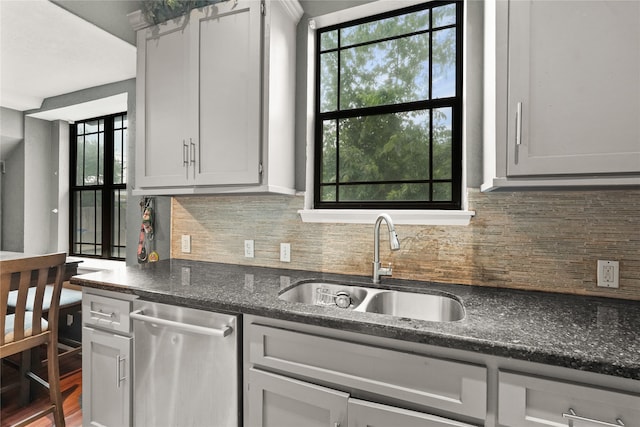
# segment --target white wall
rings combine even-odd
[[[4,158],[5,166],[5,172],[2,177],[1,188],[0,193],[1,197],[0,208],[2,212],[1,218],[2,226],[0,249],[7,251],[22,252],[24,249],[24,223],[23,219],[24,209],[24,144],[22,141]]]
[[[52,158],[54,152],[51,139],[51,122],[30,117],[25,117],[24,166],[24,252],[36,254],[48,253],[50,247],[49,242],[52,208],[51,200],[53,195],[57,192],[57,185],[53,186],[53,171]]]

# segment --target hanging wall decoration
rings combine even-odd
[[[142,198],[140,204],[142,216],[142,221],[140,231],[137,255],[138,263],[154,262],[159,260],[158,254],[155,250],[154,233],[154,198]]]

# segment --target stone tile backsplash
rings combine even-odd
[[[383,263],[392,262],[396,278],[578,294],[586,294],[640,300],[640,190],[565,191],[561,192],[509,192],[485,193],[469,189],[469,209],[477,211],[469,226],[421,226],[395,225],[402,245],[400,251],[391,253],[382,232],[381,259]],[[303,223],[296,212],[303,207],[303,196],[181,196],[172,198],[171,249],[172,258],[364,275],[370,275],[373,256],[373,225]],[[598,259],[620,261],[620,289],[596,288],[596,263]],[[279,262],[280,242],[291,243],[291,263]],[[247,238],[255,240],[255,258],[244,258],[244,242]],[[182,234],[192,235],[191,254],[183,254],[180,247]]]

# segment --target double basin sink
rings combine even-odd
[[[403,318],[442,322],[462,320],[465,316],[464,307],[459,299],[452,295],[444,293],[420,293],[397,290],[374,288],[365,286],[319,281],[304,281],[283,290],[279,296],[280,300],[315,305],[337,307],[341,309],[390,315]]]

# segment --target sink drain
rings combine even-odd
[[[348,293],[344,292],[338,292],[335,297],[335,305],[341,308],[349,308],[351,304],[351,299]]]

